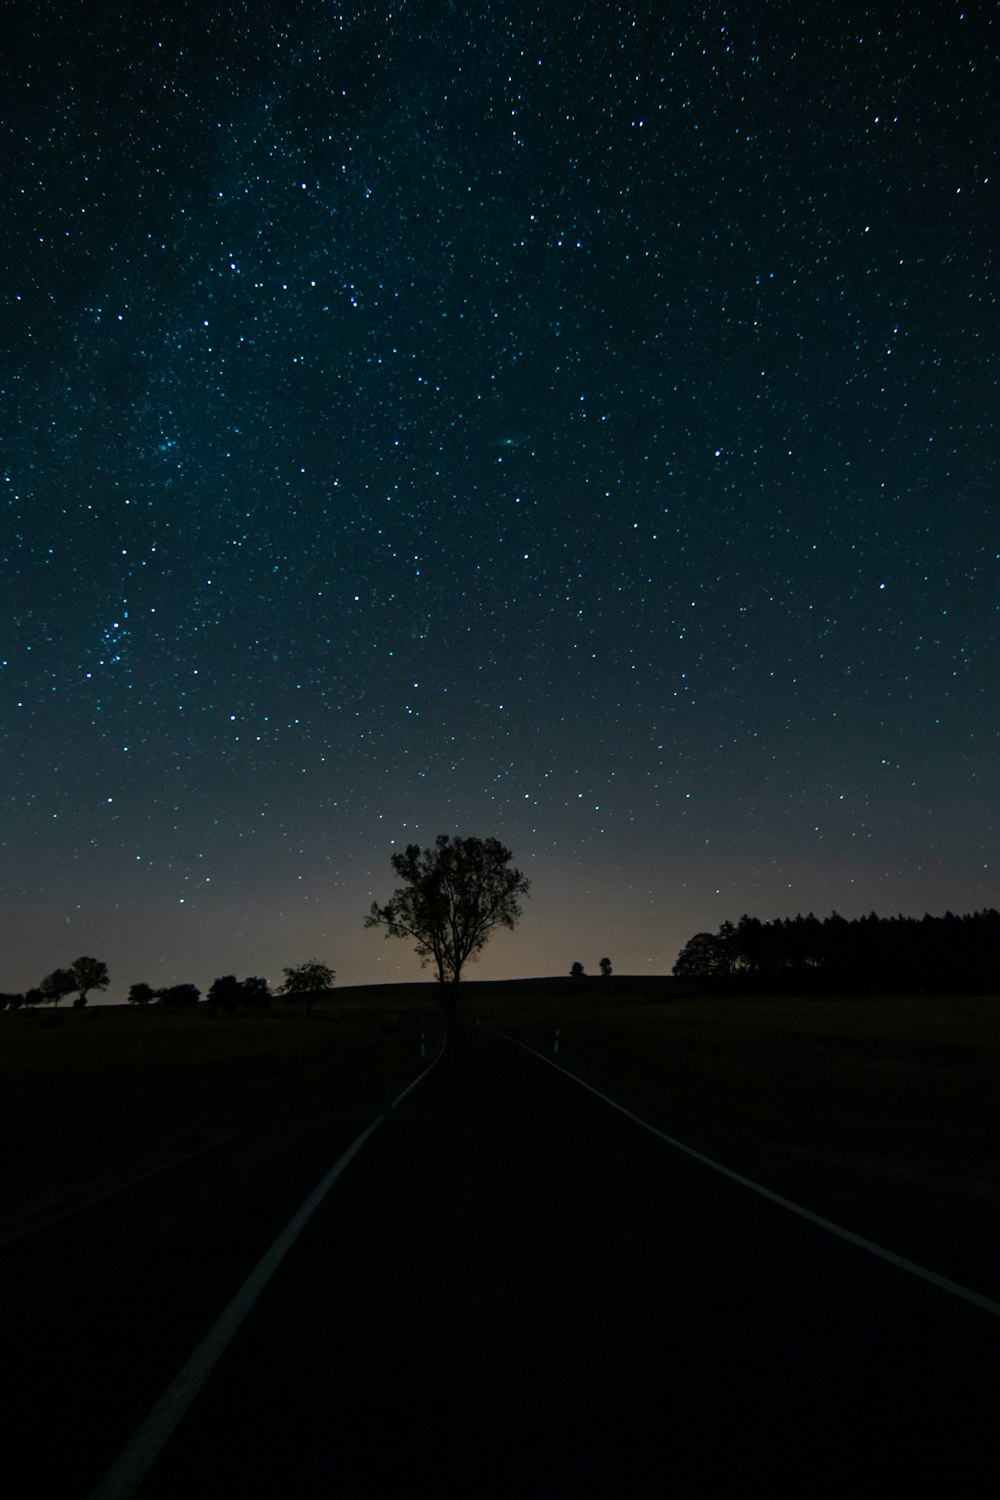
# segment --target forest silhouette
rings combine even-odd
[[[880,918],[874,911],[851,921],[835,913],[820,921],[814,914],[764,921],[743,914],[738,923],[723,922],[717,933],[696,933],[683,947],[672,972],[679,978],[699,981],[714,992],[807,990],[820,993],[983,992],[996,989],[1000,935],[1000,914],[993,908],[965,915]]]

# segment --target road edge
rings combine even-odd
[[[676,1149],[797,1216],[900,1269],[909,1273],[995,1317],[1000,1317],[1000,1303],[898,1254],[800,1205],[721,1163],[663,1131],[564,1067],[518,1038],[490,1026],[494,1034],[516,1045],[587,1090],[641,1127]]]
[[[236,1333],[286,1255],[326,1195],[357,1154],[408,1093],[431,1071],[445,1051],[446,1036],[432,1061],[358,1135],[313,1190],[272,1243],[127,1444],[90,1495],[89,1500],[129,1500],[133,1496]]]

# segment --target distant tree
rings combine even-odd
[[[241,1009],[265,1010],[270,1006],[271,994],[266,978],[253,976],[241,981],[231,974],[216,978],[209,990],[207,1000],[212,1006],[228,1013]]]
[[[374,901],[365,922],[366,927],[386,926],[387,936],[413,939],[422,965],[433,960],[439,981],[453,986],[446,1003],[449,1020],[454,1016],[457,989],[464,964],[479,955],[497,924],[512,929],[522,914],[521,898],[527,895],[531,883],[518,869],[511,867],[512,853],[495,838],[438,836],[432,849],[413,844],[391,858],[392,868],[404,883],[383,907]]]
[[[137,1005],[143,1007],[151,1003],[156,997],[156,992],[146,983],[139,982],[131,984],[127,998],[129,1004]]]
[[[200,991],[194,984],[181,984],[157,989],[155,993],[158,1004],[163,1009],[184,1009],[193,1007],[198,1003],[200,996]]]
[[[74,987],[78,993],[78,1009],[86,1005],[88,992],[93,989],[107,989],[109,982],[108,970],[105,963],[90,957],[83,956],[75,960],[69,971],[72,977]]]
[[[229,974],[215,979],[209,989],[207,997],[208,1003],[218,1009],[228,1013],[236,1010],[242,1001],[243,995],[243,987],[234,975]]]
[[[317,960],[311,960],[297,967],[284,967],[285,980],[278,988],[277,993],[286,996],[302,996],[304,1003],[304,1012],[308,1017],[313,999],[319,994],[326,994],[333,990],[335,979],[335,972],[327,965]]]
[[[249,976],[242,983],[243,1003],[261,1011],[269,1010],[272,997],[267,978],[256,976]]]
[[[720,926],[718,935],[725,947],[729,956],[730,972],[746,972],[750,966],[750,962],[743,946],[740,930],[730,921],[726,919]]]
[[[23,1002],[25,1006],[36,1006],[41,1003],[47,998],[40,987],[33,987],[24,993]]]
[[[77,990],[76,979],[69,969],[57,969],[42,979],[38,987],[42,1000],[51,1002],[57,1007],[61,999]]]
[[[572,978],[579,979],[585,977],[585,969],[581,961],[574,961],[571,967],[570,974]]]
[[[610,958],[604,957],[599,962],[599,966],[601,971],[602,977],[609,978],[612,973],[612,964]]]
[[[673,974],[678,977],[691,977],[728,974],[732,972],[730,951],[724,939],[710,932],[701,932],[696,934],[686,943],[673,967]]]

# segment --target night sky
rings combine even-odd
[[[1,989],[22,989],[85,952],[106,961],[115,1000],[135,981],[209,983],[220,973],[267,975],[317,956],[347,984],[428,976],[408,946],[362,928],[369,903],[392,892],[391,853],[442,832],[501,837],[534,886],[519,928],[496,936],[470,978],[565,972],[610,955],[617,973],[667,973],[686,938],[729,917],[966,911],[1000,903],[996,802],[1000,756],[1000,486],[997,271],[1000,22],[993,4],[496,4],[153,3],[19,0],[4,11],[2,430]]]

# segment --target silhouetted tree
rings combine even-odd
[[[83,956],[74,961],[69,971],[72,977],[74,987],[78,993],[78,1009],[86,1005],[88,992],[93,989],[107,989],[109,982],[108,970],[105,963],[90,957]]]
[[[585,969],[581,961],[576,961],[571,965],[570,976],[576,979],[580,979],[585,977]]]
[[[207,997],[208,1003],[228,1014],[238,1009],[250,1009],[265,1010],[270,1006],[271,994],[267,979],[254,976],[241,981],[231,974],[216,979],[210,988]]]
[[[318,994],[326,994],[333,990],[335,979],[335,973],[329,966],[317,960],[311,960],[298,967],[285,967],[283,971],[286,977],[284,981],[278,988],[277,994],[289,996],[302,996],[304,1003],[304,1011],[307,1016],[310,1012],[313,998]]]
[[[383,907],[374,901],[365,922],[366,927],[386,926],[387,936],[413,939],[422,965],[434,961],[439,981],[453,986],[445,1004],[449,1020],[454,1016],[457,986],[465,963],[476,958],[485,946],[494,927],[501,924],[512,930],[522,913],[521,898],[527,895],[531,882],[517,869],[511,867],[512,853],[495,838],[437,836],[434,848],[424,849],[414,843],[390,858],[393,870],[404,882]]]
[[[76,980],[69,969],[57,969],[42,979],[38,987],[42,999],[51,1002],[57,1007],[61,999],[77,990]]]
[[[225,1012],[231,1012],[236,1010],[242,1000],[242,984],[232,975],[226,975],[215,979],[209,989],[207,997],[208,1003]]]
[[[680,953],[673,967],[673,974],[678,977],[690,977],[731,974],[731,954],[724,940],[717,935],[707,932],[699,932],[689,939]]]
[[[612,966],[610,958],[604,957],[599,962],[599,966],[601,971],[602,977],[606,978],[611,977],[612,971]]]
[[[744,914],[736,926],[732,941],[733,951],[737,957],[740,966],[752,974],[759,972],[763,966],[764,958],[763,953],[764,945],[762,933],[763,925],[760,920]]]
[[[24,993],[24,1004],[27,1006],[36,1006],[45,1000],[46,996],[42,991],[40,987],[33,987]]]
[[[722,923],[719,929],[719,937],[725,948],[729,959],[729,972],[735,973],[744,971],[749,968],[749,962],[742,950],[739,939],[738,930],[732,923],[727,920]]]
[[[127,998],[128,1003],[140,1006],[146,1006],[154,1000],[156,993],[147,983],[138,982],[131,984]]]
[[[185,1009],[193,1007],[198,1003],[200,996],[200,991],[194,984],[181,984],[157,989],[155,993],[158,1004],[163,1009]]]
[[[249,976],[242,983],[243,1003],[264,1012],[270,1008],[271,1000],[271,992],[266,978],[257,976]]]

